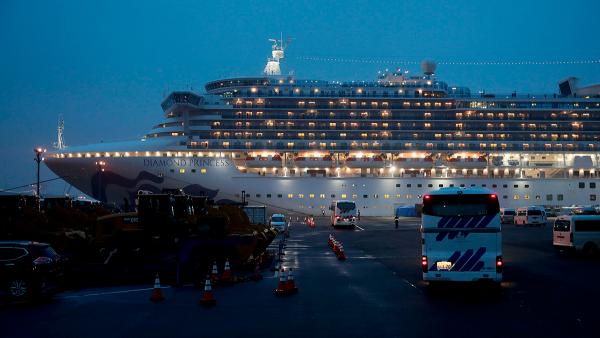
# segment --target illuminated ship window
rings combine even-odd
[[[352,194],[352,199],[357,199],[357,194]]]
[[[205,174],[207,172],[206,168],[202,168],[200,172],[202,173],[200,174]]]
[[[348,198],[347,197],[347,195],[345,194],[341,194],[341,198],[344,199]]]
[[[304,197],[304,194],[298,194],[298,198],[301,199],[305,198]]]
[[[516,200],[519,200],[520,198],[520,196],[518,195],[514,195],[514,197],[512,197]]]
[[[309,194],[309,198],[312,199],[316,198],[315,197],[315,195],[313,194]]]
[[[288,194],[287,197],[288,195],[288,199],[292,199],[293,198],[293,194]]]

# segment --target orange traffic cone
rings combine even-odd
[[[212,293],[211,280],[209,276],[208,275],[205,282],[204,291],[201,300],[200,299],[199,304],[205,307],[210,307],[216,305],[216,301]]]
[[[291,268],[290,268],[287,275],[286,290],[287,293],[290,294],[296,293],[298,292],[298,288],[295,285],[294,277],[293,276],[293,272]]]
[[[334,239],[333,241],[332,250],[337,256],[339,242],[338,241]]]
[[[279,281],[278,286],[274,291],[274,295],[279,296],[286,295],[287,291],[287,280],[285,271],[283,267],[282,267],[279,274]]]
[[[158,302],[164,300],[165,298],[161,290],[160,282],[158,273],[157,273],[155,278],[154,287],[151,295],[150,300],[154,302]]]
[[[213,283],[215,283],[219,280],[217,267],[216,261],[213,263],[212,269],[211,276],[210,276]]]
[[[338,259],[341,260],[345,260],[346,258],[346,257],[343,246],[341,243],[338,247],[337,256]]]
[[[231,273],[230,265],[228,259],[226,259],[226,260],[222,276],[221,277],[220,281],[225,283],[228,284],[232,283],[233,281],[233,277]]]

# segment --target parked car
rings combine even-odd
[[[20,299],[33,298],[41,296],[49,296],[59,289],[60,284],[63,274],[63,260],[49,244],[29,241],[5,241],[0,241],[0,291],[5,292],[14,299]]]

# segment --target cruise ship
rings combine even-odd
[[[139,192],[160,192],[164,189],[181,189],[190,194],[211,196],[216,202],[241,201],[317,215],[328,209],[332,200],[354,200],[363,216],[392,216],[397,207],[419,205],[426,192],[443,187],[484,187],[496,192],[502,207],[545,205],[597,204],[600,193],[600,85],[580,87],[576,78],[560,80],[557,93],[542,95],[496,95],[471,92],[467,87],[450,85],[436,77],[436,64],[432,61],[421,62],[422,74],[414,75],[400,69],[382,72],[372,81],[343,82],[301,79],[282,74],[281,65],[286,49],[286,41],[272,40],[272,52],[261,76],[220,79],[206,84],[204,93],[173,91],[162,101],[163,119],[141,139],[126,142],[60,147],[47,154],[45,163],[54,173],[81,191],[98,200],[120,204],[126,199],[131,203]]]

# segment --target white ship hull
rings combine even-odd
[[[240,201],[242,191],[246,192],[246,201],[252,204],[259,204],[316,215],[327,209],[333,199],[355,199],[363,216],[392,216],[397,206],[421,204],[423,194],[443,186],[484,186],[498,194],[501,207],[516,207],[534,205],[551,205],[556,206],[578,204],[583,205],[596,204],[595,197],[598,191],[589,184],[598,180],[591,178],[564,178],[530,179],[475,177],[446,178],[414,177],[328,177],[319,176],[285,177],[240,172],[231,158],[203,157],[151,157],[138,156],[105,159],[104,171],[100,171],[95,158],[74,158],[66,159],[48,158],[45,163],[52,171],[83,192],[97,199],[121,203],[125,197],[132,201],[139,190],[159,192],[163,189],[183,189],[189,194],[210,196],[216,201],[225,200]]]

